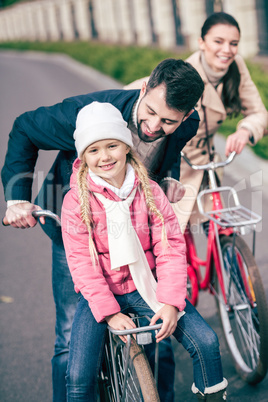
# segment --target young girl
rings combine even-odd
[[[133,152],[131,134],[119,110],[110,104],[94,102],[82,109],[78,114],[74,136],[78,157],[74,163],[70,190],[65,197],[62,212],[62,232],[68,263],[76,290],[81,296],[74,319],[70,345],[70,355],[67,373],[67,391],[68,401],[95,401],[97,373],[100,365],[107,324],[116,329],[130,329],[136,326],[127,314],[132,313],[151,317],[151,325],[161,318],[163,325],[156,337],[157,343],[172,334],[189,352],[193,360],[194,376],[193,392],[203,399],[216,400],[223,399],[227,382],[223,377],[218,340],[216,335],[186,298],[187,271],[184,240],[172,208],[159,186],[148,178],[146,170]]]

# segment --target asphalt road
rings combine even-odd
[[[52,400],[51,385],[51,370],[50,361],[53,352],[54,334],[54,307],[51,286],[51,261],[50,242],[39,227],[29,230],[18,230],[1,227],[0,257],[1,274],[0,295],[0,402],[47,402]],[[0,127],[1,131],[0,144],[1,165],[3,165],[8,139],[8,134],[16,117],[25,111],[30,110],[42,105],[50,105],[70,96],[107,88],[118,87],[119,84],[85,67],[71,61],[65,57],[0,52]],[[238,162],[228,169],[225,182],[231,185],[235,185],[245,204],[263,215],[263,223],[258,227],[256,255],[268,298],[268,280],[266,250],[267,246],[267,230],[268,213],[267,209],[266,174],[268,167],[246,152],[242,167]],[[215,307],[213,297],[203,292],[200,297],[198,309],[219,335],[224,373],[229,382],[229,401],[254,401],[263,402],[268,400],[268,377],[255,388],[244,383],[236,374],[225,345]],[[190,401],[195,400],[190,391],[192,380],[192,365],[188,355],[181,346],[175,345],[176,365],[176,401]],[[55,152],[40,152],[33,193],[36,193],[55,156]],[[5,205],[2,189],[0,195],[0,214],[4,217]],[[220,138],[218,144],[223,147]]]

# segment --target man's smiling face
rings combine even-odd
[[[146,85],[144,82],[139,96],[142,98],[139,104],[137,115],[138,129],[138,134],[141,140],[145,142],[152,142],[162,137],[172,134],[191,113],[192,112],[186,114],[175,109],[170,108],[166,103],[166,88],[164,84],[162,84],[146,92]]]

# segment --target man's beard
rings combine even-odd
[[[165,133],[162,131],[158,133],[159,134],[152,137],[150,137],[143,133],[141,128],[141,124],[139,123],[137,123],[137,130],[139,138],[144,142],[149,143],[153,142],[159,139],[160,138],[165,136]]]

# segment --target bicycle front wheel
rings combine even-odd
[[[264,289],[259,271],[254,258],[250,250],[242,238],[237,235],[233,242],[233,237],[223,236],[220,241],[223,259],[223,269],[222,269],[227,305],[222,300],[218,301],[218,307],[225,338],[236,367],[238,374],[247,382],[251,384],[255,384],[261,381],[265,376],[267,371],[268,357],[268,308]],[[221,294],[219,283],[217,283],[217,288]],[[220,293],[220,299],[223,299]]]
[[[99,384],[100,402],[117,402],[121,401],[128,402],[142,401],[147,402],[160,402],[160,400],[154,378],[148,361],[143,348],[138,345],[133,338],[131,342],[130,353],[128,364],[126,363],[127,355],[125,344],[116,336],[114,338],[114,361],[116,373],[116,378],[114,377],[113,360],[111,355],[110,344],[108,339],[105,346],[105,355],[99,379]],[[124,390],[124,383],[126,384]]]

